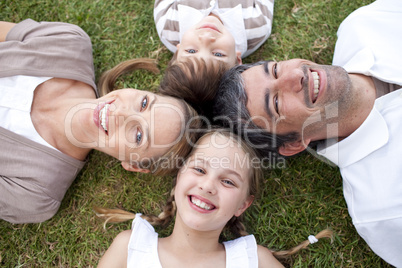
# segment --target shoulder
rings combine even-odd
[[[272,268],[279,267],[283,267],[283,266],[273,255],[271,251],[267,248],[263,246],[259,245],[257,245],[258,265],[259,268],[268,267],[274,267]]]
[[[90,40],[89,36],[83,29],[76,25],[68,23],[62,22],[45,22],[47,21],[38,22],[31,19],[27,19],[17,24],[11,29],[9,34],[8,39],[17,40],[23,40],[26,38],[37,36],[45,36],[43,37],[56,36],[62,38],[71,35],[78,36],[87,40]]]
[[[127,263],[128,251],[128,245],[131,235],[131,230],[127,230],[118,234],[113,241],[111,245],[102,257],[99,263],[98,268],[106,267],[104,268],[121,267],[126,267]]]
[[[113,242],[114,243],[121,244],[125,245],[124,244],[128,245],[129,240],[131,236],[132,230],[127,230],[120,232],[115,238]]]

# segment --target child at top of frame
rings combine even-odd
[[[257,157],[252,149],[234,135],[227,132],[214,131],[206,134],[199,139],[189,157],[178,173],[174,187],[162,213],[158,216],[135,214],[121,210],[96,208],[99,217],[105,218],[107,222],[118,222],[134,219],[132,230],[124,231],[117,236],[100,261],[99,267],[192,267],[197,264],[207,267],[284,267],[275,257],[281,257],[290,255],[307,246],[311,238],[316,242],[319,237],[331,237],[332,231],[324,230],[315,237],[311,237],[300,245],[288,251],[272,252],[263,246],[257,245],[254,236],[246,233],[245,228],[241,221],[242,214],[252,203],[258,191],[258,184],[263,175],[260,167],[256,161]],[[151,225],[166,225],[175,217],[173,232],[168,237],[160,238]],[[219,242],[225,228],[238,238],[221,243]]]
[[[223,61],[229,68],[242,63],[242,59],[252,53],[264,43],[271,33],[274,3],[274,0],[159,0],[155,0],[154,9],[154,18],[158,34],[161,40],[166,47],[175,54],[173,60],[181,62],[190,57],[202,58],[206,61]]]

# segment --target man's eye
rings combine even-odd
[[[140,129],[137,129],[136,138],[135,140],[137,144],[140,144],[142,140],[142,135],[143,135]]]
[[[141,104],[141,108],[140,111],[141,111],[145,110],[148,104],[148,98],[146,95],[142,100]]]
[[[277,64],[276,62],[273,66],[273,74],[275,78],[278,78],[277,73]]]
[[[191,54],[196,53],[196,50],[194,49],[189,49],[187,50],[186,51],[186,52]]]
[[[219,52],[214,52],[213,55],[217,57],[224,57],[224,54],[223,54]]]
[[[278,105],[279,107],[278,103],[279,105],[278,95],[275,95],[273,100],[274,102],[274,106],[275,110],[279,115],[279,110]]]

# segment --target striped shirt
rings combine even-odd
[[[211,12],[219,16],[225,26],[234,37],[236,44],[236,49],[242,52],[242,58],[251,54],[264,43],[271,33],[274,3],[274,0],[178,0],[155,0],[154,9],[154,18],[158,34],[162,42],[173,54],[176,50],[176,45],[180,43],[181,37],[186,30],[200,21],[203,17],[208,16]],[[193,21],[195,17],[199,21]],[[200,20],[200,13],[202,16]]]

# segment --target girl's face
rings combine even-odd
[[[110,155],[120,160],[124,163],[131,163],[138,167],[138,161],[144,161],[143,163],[152,158],[158,158],[168,151],[180,138],[185,126],[185,115],[182,103],[178,100],[170,97],[161,96],[150,92],[133,89],[123,89],[121,90],[116,90],[96,100],[95,104],[91,105],[86,113],[84,121],[82,123],[86,130],[87,139],[91,147]]]
[[[198,144],[192,155],[180,171],[178,175],[175,191],[175,199],[177,207],[177,217],[182,220],[184,224],[193,229],[200,231],[216,231],[221,232],[228,221],[234,216],[240,216],[251,204],[254,197],[248,194],[249,184],[249,171],[250,169],[248,157],[238,143],[220,134],[205,137]]]

